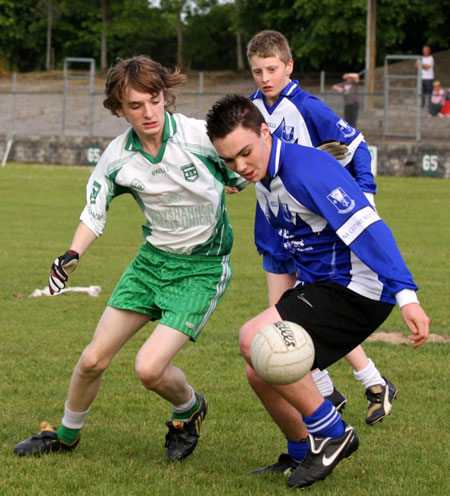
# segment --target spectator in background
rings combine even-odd
[[[428,100],[429,100],[433,91],[434,71],[434,59],[431,53],[431,49],[427,44],[423,48],[423,56],[421,57],[422,63],[421,77],[422,79],[422,107],[424,109],[428,94]],[[416,69],[419,65],[419,60],[417,60],[414,65]]]
[[[358,87],[359,81],[359,73],[347,73],[342,76],[344,82],[334,85],[333,89],[343,94],[344,100],[344,118],[352,127],[356,127],[359,107]]]
[[[440,81],[436,80],[433,84],[433,89],[430,100],[429,107],[429,115],[434,116],[438,115],[440,117],[444,117],[441,113],[446,99],[446,95],[445,91],[442,87]]]

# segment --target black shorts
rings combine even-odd
[[[277,304],[275,305],[282,319],[295,322],[303,327],[310,334],[315,346],[315,361],[312,368],[324,369],[343,357],[361,343],[383,323],[393,309],[393,305],[386,303],[369,299],[354,292],[335,282],[326,281],[300,286],[285,292]]]

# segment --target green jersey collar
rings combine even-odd
[[[157,163],[161,161],[164,154],[167,142],[176,132],[177,129],[175,120],[172,114],[165,111],[165,120],[162,138],[162,144],[160,148],[156,157],[152,156],[143,150],[141,142],[137,134],[133,128],[131,130],[128,137],[125,147],[126,151],[136,151],[141,153],[145,157],[153,164]]]

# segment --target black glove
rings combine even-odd
[[[78,251],[70,250],[63,255],[55,259],[54,263],[52,264],[51,271],[49,278],[49,288],[50,294],[59,293],[65,286],[69,276],[77,267],[79,256]]]
[[[320,144],[315,148],[325,151],[334,157],[338,160],[344,159],[347,152],[348,152],[348,148],[345,143],[341,143],[337,141],[328,141]]]

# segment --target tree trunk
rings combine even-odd
[[[237,59],[237,70],[240,71],[244,70],[244,62],[242,52],[242,35],[239,31],[236,35],[236,39]]]
[[[102,23],[101,44],[101,48],[100,67],[101,71],[106,71],[107,67],[107,38],[106,34],[108,21],[107,16],[107,0],[101,0],[101,13]]]
[[[183,51],[182,53],[183,45],[183,38],[182,25],[181,14],[181,10],[182,9],[178,10],[176,14],[177,24],[177,66],[181,69],[185,68],[184,67],[183,60]]]
[[[237,66],[237,70],[241,71],[244,70],[244,63],[242,49],[242,34],[238,24],[237,22],[236,42]],[[236,19],[239,19],[240,7],[240,0],[235,0],[234,4],[234,8],[236,13]]]
[[[52,39],[52,17],[53,19],[52,10],[52,0],[47,0],[47,29],[46,52],[46,59],[45,66],[47,71],[50,71],[52,68],[52,59],[51,55],[52,51],[51,45]]]

